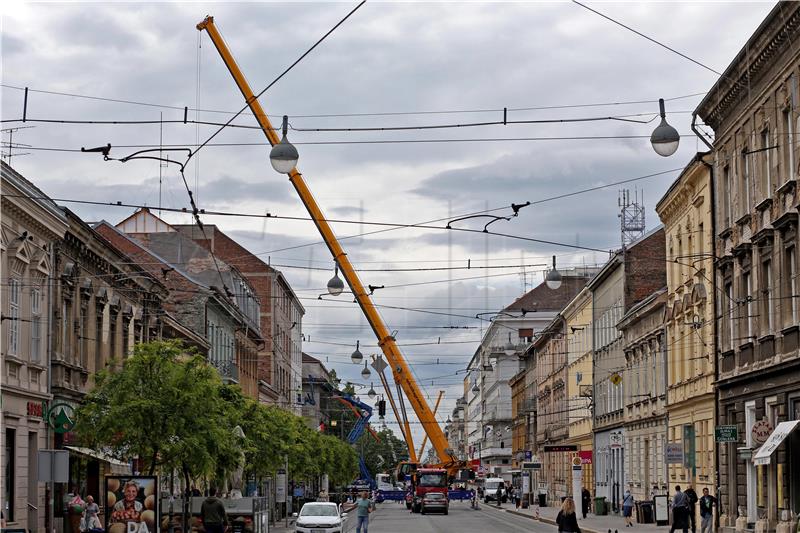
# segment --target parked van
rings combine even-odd
[[[484,502],[488,504],[491,501],[496,501],[496,495],[498,487],[503,487],[502,500],[503,504],[507,501],[507,497],[505,481],[504,478],[494,477],[492,478],[486,478],[484,482]]]

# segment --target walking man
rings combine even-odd
[[[695,505],[698,501],[698,496],[694,489],[689,485],[685,492],[688,500],[688,513],[691,525],[692,533],[696,533],[696,526]]]
[[[212,486],[209,490],[209,496],[202,502],[200,513],[206,533],[223,533],[227,524],[227,515],[224,505],[220,499],[216,497],[217,488]]]
[[[681,487],[676,485],[672,503],[673,523],[669,533],[673,533],[677,529],[681,529],[684,533],[688,533],[688,498],[685,493],[681,491]]]
[[[363,528],[363,533],[368,533],[369,514],[373,511],[372,501],[368,498],[368,494],[366,491],[362,491],[358,500],[356,500],[357,516],[357,522],[356,533],[361,533]]]
[[[583,486],[581,495],[582,509],[582,513],[583,519],[586,519],[590,506],[591,502],[591,494],[589,490]]]
[[[701,518],[701,533],[713,533],[714,527],[714,523],[713,508],[716,504],[716,498],[710,495],[708,488],[703,488],[703,496],[700,498],[699,503]]]

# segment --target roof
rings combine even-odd
[[[560,311],[574,298],[593,276],[589,274],[584,275],[562,275],[562,283],[560,287],[554,290],[549,288],[544,282],[528,292],[503,309],[503,311],[545,311]]]

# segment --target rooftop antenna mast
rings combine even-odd
[[[632,201],[629,189],[622,189],[617,203],[621,210],[619,215],[621,227],[621,242],[623,250],[628,248],[631,244],[643,236],[645,232],[645,211],[643,203],[643,191],[640,199],[639,191],[635,189],[635,194]]]

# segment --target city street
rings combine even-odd
[[[385,503],[378,505],[377,511],[371,515],[369,532],[374,533],[396,533],[400,531],[412,531],[416,533],[447,533],[503,531],[509,533],[554,532],[554,526],[537,522],[528,518],[518,517],[504,511],[491,508],[482,504],[479,510],[472,510],[467,503],[455,502],[450,505],[449,515],[436,514],[432,515],[411,514],[404,506],[391,503]],[[351,532],[355,531],[355,521],[349,521],[352,525]]]

